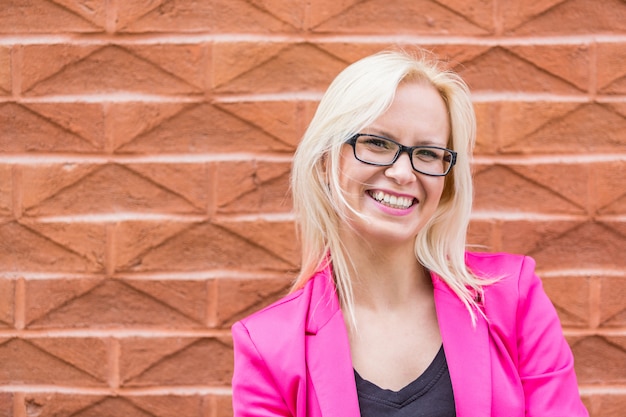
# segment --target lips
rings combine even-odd
[[[417,202],[415,198],[413,198],[388,194],[382,191],[376,190],[378,191],[368,191],[369,195],[375,200],[382,204],[392,208],[401,209],[407,209]]]

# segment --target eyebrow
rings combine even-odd
[[[386,131],[373,129],[375,130],[373,131],[378,133],[364,132],[364,134],[380,136],[394,141],[400,143],[401,143],[395,135],[391,135]],[[410,146],[430,146],[445,147],[449,144],[447,142],[443,145],[437,142],[428,139],[426,140],[422,140],[418,141],[415,145]]]

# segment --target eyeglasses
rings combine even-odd
[[[456,162],[457,153],[449,149],[433,146],[419,146],[407,147],[391,139],[380,136],[368,134],[356,134],[345,142],[353,147],[355,158],[361,162],[372,165],[381,166],[389,166],[394,164],[402,153],[407,153],[410,157],[412,168],[416,171],[423,174],[431,176],[444,176],[448,174]]]

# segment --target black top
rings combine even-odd
[[[455,417],[456,413],[451,382],[445,354],[442,346],[433,361],[422,375],[399,391],[383,389],[364,379],[355,371],[355,376],[361,417]]]

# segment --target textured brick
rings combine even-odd
[[[7,392],[0,392],[0,415],[8,417],[13,417],[13,393]]]
[[[590,417],[621,417],[626,406],[626,395],[617,393],[611,394],[587,396],[583,396],[583,400],[590,414]]]
[[[626,70],[623,64],[626,59],[626,46],[623,42],[619,43],[598,43],[597,48],[597,87],[599,92],[605,94],[626,94]],[[623,14],[626,16],[626,12]]]
[[[478,220],[474,219],[470,223],[467,236],[467,250],[479,252],[491,251],[495,251],[499,249],[495,236],[494,236],[499,228],[495,221]]]
[[[210,385],[229,385],[232,378],[232,344],[228,341],[212,338],[186,338],[178,337],[174,339],[130,338],[121,340],[120,361],[120,375],[122,386],[127,387],[143,387],[157,385],[177,386]]]
[[[594,200],[599,213],[608,215],[617,214],[626,214],[626,193],[625,180],[622,175],[615,175],[624,171],[626,168],[626,161],[616,161],[614,162],[607,162],[595,164],[593,166],[591,186],[592,186]]]
[[[585,214],[585,200],[587,189],[586,170],[581,170],[578,165],[562,166],[562,165],[523,167],[508,164],[504,166],[499,165],[476,168],[475,179],[475,210],[482,211],[523,212],[560,214]],[[573,174],[569,178],[566,174]],[[569,190],[565,187],[574,188]]]
[[[269,279],[259,279],[220,279],[218,282],[218,301],[216,306],[218,321],[221,326],[229,327],[236,321],[262,308],[286,294],[291,283],[291,279],[281,279],[277,278]]]
[[[229,397],[217,397],[217,412],[216,417],[233,417],[232,399],[229,395]]]
[[[590,281],[590,277],[551,277],[543,279],[543,286],[546,292],[557,309],[562,326],[566,327],[583,328],[590,325],[589,320],[591,310],[589,293]]]
[[[12,88],[11,56],[11,48],[5,47],[0,46],[0,96],[10,95]]]
[[[600,222],[587,222],[581,223],[566,221],[539,222],[521,221],[510,221],[502,225],[503,250],[519,253],[525,253],[533,256],[541,267],[547,269],[582,269],[613,268],[619,269],[626,267],[626,260],[622,255],[622,249],[626,243],[626,237],[614,230],[614,228]]]
[[[0,384],[39,384],[63,386],[77,385],[89,387],[100,386],[104,385],[102,368],[107,363],[104,349],[99,342],[88,338],[51,340],[47,339],[23,340],[14,338],[0,341]]]
[[[48,238],[29,226],[15,222],[9,222],[0,225],[0,270],[7,271],[12,271],[81,272],[93,272],[102,271],[103,265],[94,262],[92,258],[84,256],[65,246]]]
[[[476,115],[477,129],[477,134],[474,155],[492,154],[496,153],[499,147],[498,128],[499,111],[500,107],[499,103],[474,103],[474,110]]]
[[[339,60],[313,44],[307,43],[284,44],[242,43],[229,44],[221,43],[215,44],[213,56],[214,68],[214,76],[213,80],[217,93],[263,93],[293,91],[323,91],[337,74],[346,66],[345,62]]]
[[[289,163],[252,161],[246,162],[218,163],[217,168],[216,203],[219,213],[278,212],[291,211],[291,196],[289,192],[289,182],[291,167]]]
[[[295,30],[293,24],[297,24],[286,6],[271,7],[279,2],[261,1],[249,2],[242,0],[216,0],[208,2],[198,2],[191,0],[182,0],[156,3],[133,0],[124,2],[120,9],[121,18],[118,24],[119,32],[218,32],[222,33],[235,32],[255,32],[259,33],[274,32],[287,32]]]
[[[163,417],[177,417],[181,416],[196,417],[202,417],[206,415],[202,412],[206,407],[203,403],[203,397],[196,395],[160,395],[132,396],[118,395],[112,396],[76,395],[70,395],[58,393],[30,393],[25,396],[24,405],[25,415],[43,417],[74,416],[87,417],[123,415],[128,416]]]
[[[219,225],[254,244],[259,246],[271,253],[277,258],[283,260],[293,267],[299,265],[300,251],[300,246],[295,234],[295,227],[292,222],[284,221],[259,221],[251,222],[224,222]],[[255,264],[246,254],[246,261],[252,261],[251,265]]]
[[[588,65],[588,55],[583,47],[579,45],[551,45],[495,46],[485,50],[485,46],[467,46],[469,50],[463,53],[467,56],[451,57],[459,64],[454,67],[465,80],[474,92],[483,91],[547,92],[555,94],[576,94],[584,91],[588,81],[588,76],[585,72]],[[565,62],[577,67],[574,71],[566,65],[557,65],[553,61]],[[445,48],[440,48],[445,56],[449,54]],[[473,52],[475,56],[468,56]]]
[[[13,166],[6,164],[0,164],[0,218],[9,216],[12,214],[13,198]]]
[[[13,327],[14,323],[15,290],[15,280],[0,277],[0,329],[3,328]]]
[[[27,316],[32,319],[28,326],[30,328],[115,328],[122,326],[126,328],[193,328],[201,327],[202,312],[198,303],[202,303],[202,292],[199,296],[199,300],[188,300],[189,304],[181,313],[180,294],[169,295],[157,284],[131,282],[133,286],[122,280],[90,280],[77,284],[70,280],[57,281],[35,280],[28,283],[27,302]],[[182,293],[191,293],[198,286],[185,282],[179,283]],[[51,294],[52,301],[47,302],[44,309],[38,306],[38,300],[44,294]],[[189,312],[197,317],[189,317]],[[169,304],[171,298],[172,302],[175,306]]]
[[[400,32],[407,33],[432,34],[448,34],[454,28],[455,33],[467,35],[484,35],[490,33],[493,29],[493,12],[488,1],[471,1],[467,2],[453,1],[438,2],[426,0],[374,0],[366,2],[340,2],[332,8],[333,15],[329,16],[320,5],[312,10],[312,20],[317,23],[311,29],[316,32],[362,33],[372,34]],[[343,10],[338,8],[344,6]]]
[[[625,29],[623,23],[626,19],[626,7],[622,0],[606,0],[602,2],[592,2],[584,0],[568,0],[564,1],[550,0],[519,0],[512,2],[500,2],[502,9],[505,31],[517,35],[527,35],[538,36],[552,34],[605,33],[623,33]]]
[[[534,103],[508,102],[501,104],[502,110],[500,117],[502,150],[506,152],[524,153],[531,152],[561,152],[564,148],[570,153],[580,153],[609,151],[617,146],[626,146],[626,116],[617,111],[613,106],[606,104],[592,103],[588,104],[572,103]]]
[[[293,146],[263,131],[260,127],[209,104],[202,103],[187,105],[174,114],[143,131],[137,134],[117,149],[117,153],[192,153],[209,152],[213,153],[234,152],[261,152],[265,151],[284,152],[293,151]],[[120,143],[119,139],[115,140]]]
[[[35,187],[25,190],[25,213],[30,216],[53,215],[63,213],[92,213],[141,212],[197,213],[205,210],[206,200],[197,199],[190,201],[180,194],[176,188],[183,183],[183,175],[189,181],[184,184],[188,195],[195,197],[204,191],[206,180],[202,167],[198,170],[185,166],[178,166],[174,169],[167,168],[159,170],[152,166],[136,166],[131,167],[117,164],[87,166],[61,165],[30,167],[23,176],[26,183],[34,183]],[[198,187],[191,192],[193,186]]]
[[[117,229],[117,271],[200,271],[215,268],[283,270],[294,268],[289,255],[294,253],[293,245],[294,235],[279,224],[250,224],[246,222],[228,226],[206,223],[160,225],[146,222],[126,222]]]
[[[91,1],[88,5],[83,2],[68,0],[55,1],[45,0],[35,2],[27,0],[7,0],[0,10],[0,33],[79,33],[102,32],[105,18],[105,1]]]
[[[231,115],[247,122],[280,141],[291,147],[294,151],[300,139],[304,132],[304,127],[309,121],[308,115],[306,115],[306,122],[303,118],[302,114],[306,112],[306,107],[311,103],[294,101],[253,101],[255,102],[217,103],[216,106]],[[245,145],[240,150],[246,150]]]
[[[575,338],[570,339],[570,344],[575,357],[575,367],[579,383],[584,384],[604,384],[611,383],[623,384],[626,380],[626,338],[622,336],[607,337],[595,336]]]
[[[626,279],[623,277],[602,277],[601,281],[600,303],[599,303],[601,327],[626,327]]]
[[[103,132],[101,111],[97,105],[85,104],[78,105],[74,104],[49,105],[45,104],[35,105],[24,105],[8,102],[0,104],[0,124],[4,132],[0,137],[0,152],[65,152],[69,151],[92,152],[103,149]],[[75,119],[77,114],[83,116],[77,120]]]
[[[137,47],[130,49],[124,46],[112,45],[99,47],[69,46],[62,45],[57,47],[36,45],[24,47],[23,58],[23,90],[30,95],[75,94],[134,92],[156,94],[198,94],[202,90],[180,77],[171,63],[165,64],[160,60],[153,62],[144,57],[153,58],[166,47],[160,46],[156,47],[144,46],[144,53]],[[181,60],[182,73],[187,74],[190,70],[185,60]],[[41,68],[41,62],[46,62],[45,68]],[[176,44],[169,47],[175,49]]]

